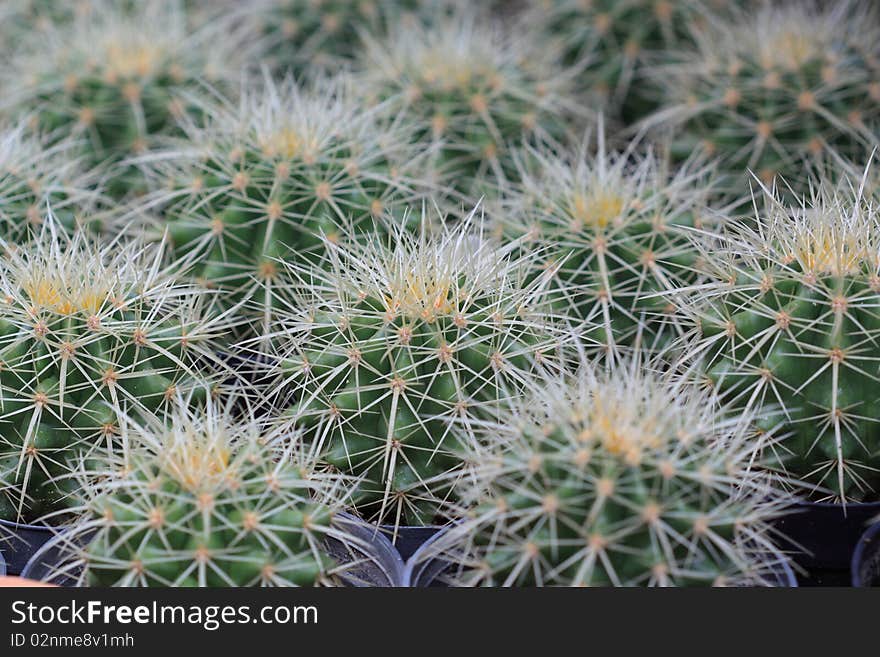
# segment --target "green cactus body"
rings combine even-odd
[[[305,90],[288,81],[278,85],[267,79],[265,88],[248,93],[236,110],[221,106],[204,109],[214,120],[204,128],[192,128],[189,137],[193,143],[188,156],[181,158],[178,149],[156,166],[158,175],[165,178],[172,189],[156,194],[177,255],[195,260],[194,274],[204,283],[221,288],[226,305],[254,296],[262,305],[259,315],[273,306],[273,281],[277,275],[277,257],[303,258],[320,246],[322,234],[334,239],[345,224],[358,230],[375,226],[371,218],[415,198],[417,184],[405,174],[419,156],[406,139],[406,124],[380,121],[374,112],[365,112],[353,103],[341,80]]]
[[[442,498],[458,470],[446,424],[453,418],[516,393],[531,370],[554,363],[556,341],[549,318],[541,315],[545,295],[540,281],[522,286],[524,266],[469,230],[470,219],[461,227],[434,237],[413,237],[399,227],[388,246],[374,238],[350,247],[330,247],[330,271],[315,270],[310,288],[295,290],[289,308],[271,328],[283,372],[271,387],[282,390],[317,449],[341,471],[364,478],[357,501],[360,512],[386,522],[425,524],[435,521]]]
[[[49,25],[46,34],[14,56],[6,81],[12,91],[8,112],[33,112],[42,131],[62,138],[74,135],[82,138],[89,165],[116,164],[107,182],[107,192],[119,198],[143,189],[144,183],[135,165],[119,165],[120,161],[137,156],[155,145],[156,137],[177,133],[177,121],[193,109],[187,93],[197,92],[201,83],[217,85],[228,79],[224,72],[233,68],[236,38],[215,23],[195,33],[187,28],[185,13],[171,0],[147,4],[135,11],[118,4],[104,6],[100,12],[86,12],[70,21]]]
[[[560,141],[568,136],[568,119],[584,116],[584,105],[574,102],[570,93],[574,71],[558,67],[552,49],[539,46],[524,33],[507,33],[465,11],[428,28],[401,23],[397,25],[387,40],[368,39],[361,69],[363,94],[369,99],[392,99],[394,107],[403,108],[421,124],[420,141],[432,148],[434,167],[449,175],[459,193],[478,195],[480,179],[487,176],[503,180],[515,174],[510,157],[510,145],[534,137]]]
[[[314,72],[315,68],[329,70],[354,61],[360,52],[361,32],[366,29],[374,33],[382,31],[389,17],[403,15],[408,22],[423,14],[427,14],[426,7],[440,6],[442,2],[413,0],[265,0],[250,6],[251,17],[265,36],[263,48],[274,68],[284,71],[291,70],[297,73]]]
[[[91,586],[182,586],[199,587],[234,586],[312,586],[325,580],[334,563],[320,548],[322,541],[333,532],[330,525],[338,504],[328,497],[328,480],[309,471],[307,461],[293,462],[291,451],[278,454],[264,443],[277,439],[279,424],[266,426],[251,420],[233,420],[221,412],[212,417],[202,411],[191,415],[176,413],[168,425],[152,423],[131,428],[131,448],[117,464],[121,471],[109,469],[105,483],[95,486],[82,508],[82,530],[89,538],[80,555],[85,564],[85,579]]]
[[[568,291],[558,299],[559,310],[586,321],[590,328],[585,333],[610,352],[631,348],[639,338],[643,346],[659,346],[667,341],[675,317],[672,299],[661,294],[674,286],[680,287],[694,282],[693,268],[697,252],[691,245],[689,228],[702,228],[704,203],[711,189],[710,168],[693,162],[674,173],[652,154],[637,156],[630,149],[623,153],[607,153],[602,137],[596,155],[588,155],[586,146],[575,153],[554,154],[548,150],[532,150],[524,153],[520,184],[506,193],[497,216],[497,228],[504,236],[520,239],[524,249],[541,251],[548,258],[538,266],[554,273],[554,280]]]
[[[675,153],[685,158],[698,148],[722,158],[732,191],[742,194],[748,190],[748,168],[767,182],[779,173],[797,191],[808,189],[801,175],[804,161],[818,161],[829,150],[857,160],[864,158],[876,144],[880,107],[880,26],[874,6],[844,1],[819,9],[809,2],[778,3],[729,22],[719,22],[697,35],[698,48],[679,63],[658,69],[668,95],[667,106],[648,122],[678,126]]]
[[[781,449],[766,453],[768,462],[808,485],[814,498],[841,501],[875,497],[880,489],[880,422],[880,395],[877,391],[880,323],[877,309],[880,291],[878,244],[880,217],[875,203],[838,190],[817,195],[806,207],[788,208],[773,200],[759,217],[757,230],[737,224],[721,243],[705,247],[707,283],[700,297],[699,322],[703,336],[695,350],[706,355],[708,380],[740,407],[762,409],[761,430],[776,427],[788,435]]]
[[[525,22],[540,27],[550,38],[560,41],[565,60],[572,65],[585,60],[587,68],[580,78],[580,84],[601,95],[626,123],[631,123],[645,116],[657,107],[656,92],[647,94],[642,87],[649,82],[643,76],[645,68],[649,68],[660,51],[674,50],[693,43],[688,27],[703,13],[702,3],[697,0],[598,0],[594,1],[572,0],[530,0]]]
[[[67,507],[71,481],[65,477],[76,460],[116,444],[121,416],[162,412],[171,393],[208,381],[201,368],[212,361],[215,337],[227,329],[224,318],[207,320],[209,294],[175,282],[172,272],[158,268],[159,251],[114,242],[99,247],[80,231],[71,238],[58,235],[55,221],[48,221],[35,241],[8,248],[6,258],[0,262],[0,286],[4,300],[0,308],[0,463],[0,478],[7,483],[0,497],[0,518],[31,520]]]
[[[68,142],[49,146],[44,139],[30,133],[23,123],[0,131],[0,237],[13,244],[25,240],[29,231],[38,228],[50,211],[64,227],[71,231],[85,216],[96,216],[88,209],[100,200],[100,193],[89,190],[94,184],[93,176],[83,169],[76,153],[76,144]]]
[[[713,400],[690,385],[639,371],[644,364],[632,362],[617,370],[598,372],[586,364],[571,374],[535,380],[533,393],[514,401],[498,415],[455,430],[477,433],[476,447],[464,457],[475,466],[469,491],[462,495],[475,504],[470,518],[439,541],[437,548],[461,567],[453,569],[452,581],[459,585],[521,586],[698,586],[771,583],[773,564],[782,558],[767,539],[767,521],[776,511],[764,501],[768,483],[748,474],[747,421],[726,422],[718,415]]]

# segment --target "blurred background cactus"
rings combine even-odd
[[[651,364],[634,359],[611,370],[597,369],[584,360],[575,371],[534,378],[530,394],[512,400],[497,413],[460,424],[454,431],[477,435],[466,457],[475,471],[462,498],[475,504],[470,518],[454,529],[436,545],[453,561],[451,580],[456,585],[525,586],[669,586],[770,585],[777,581],[773,572],[785,559],[773,546],[768,522],[778,511],[778,501],[767,502],[773,482],[750,471],[749,423],[741,418],[724,419],[714,399],[685,379],[650,372]]]
[[[159,135],[174,133],[176,121],[190,109],[184,94],[235,79],[246,48],[227,21],[216,21],[196,30],[189,27],[181,4],[172,0],[144,3],[133,9],[120,2],[94,0],[92,11],[79,12],[69,21],[49,22],[40,37],[26,41],[14,55],[0,81],[6,95],[0,108],[6,114],[33,113],[42,132],[62,138],[74,135],[83,138],[88,162],[93,165],[116,163],[109,173],[108,191],[119,198],[144,189],[135,167],[119,165],[119,161],[145,152]]]
[[[282,391],[281,406],[287,405],[300,420],[307,437],[331,464],[364,480],[355,499],[359,511],[367,517],[395,524],[427,524],[436,521],[440,503],[457,474],[457,461],[450,455],[453,445],[445,424],[454,417],[468,414],[477,406],[496,403],[517,393],[534,370],[558,365],[559,333],[554,331],[543,278],[525,283],[529,256],[515,257],[485,238],[481,222],[470,214],[458,225],[433,234],[410,234],[403,225],[391,225],[391,237],[370,236],[359,243],[344,238],[339,245],[327,242],[327,266],[304,270],[288,262],[279,289],[287,301],[259,341],[268,340],[280,367],[267,389]]]
[[[303,87],[288,79],[277,84],[268,78],[260,85],[245,90],[240,101],[218,100],[200,106],[200,114],[208,118],[204,127],[188,121],[184,138],[155,155],[150,167],[157,189],[146,201],[160,216],[155,232],[160,236],[167,226],[175,253],[196,263],[193,273],[201,283],[219,288],[226,305],[255,296],[263,306],[271,308],[279,258],[300,261],[319,248],[323,238],[336,239],[343,225],[362,232],[377,225],[371,218],[413,202],[428,192],[421,181],[409,173],[422,157],[408,138],[412,130],[405,122],[378,116],[378,110],[366,111],[356,103],[345,78],[335,78]]]
[[[391,107],[403,109],[421,124],[420,142],[437,148],[432,160],[435,168],[450,176],[452,187],[461,194],[479,196],[481,178],[504,180],[514,172],[510,158],[510,145],[532,138],[561,142],[586,124],[592,108],[573,96],[573,82],[579,71],[559,65],[553,49],[523,29],[506,28],[470,10],[460,10],[427,26],[400,21],[391,27],[387,39],[367,38],[364,55],[358,66],[363,94],[368,102],[391,100]]]
[[[819,187],[801,205],[790,205],[768,193],[754,226],[748,221],[733,222],[720,236],[698,241],[707,281],[689,292],[700,336],[691,346],[691,355],[705,357],[707,380],[739,410],[763,409],[758,429],[777,429],[787,436],[778,448],[763,451],[766,462],[808,485],[811,497],[842,502],[876,498],[880,488],[880,394],[878,390],[880,351],[877,347],[880,323],[876,306],[880,287],[880,209],[876,199],[865,198],[862,189],[864,179],[854,178],[845,185],[830,183]],[[754,451],[761,453],[763,445],[756,438]]]
[[[695,159],[676,169],[670,167],[667,159],[633,143],[620,153],[607,150],[604,133],[599,133],[596,153],[588,140],[577,150],[555,153],[548,148],[528,149],[518,158],[520,183],[507,190],[495,215],[496,227],[505,238],[519,239],[523,249],[544,253],[544,261],[533,261],[540,271],[555,270],[554,282],[564,290],[557,300],[560,311],[585,321],[589,328],[586,334],[612,356],[631,347],[639,337],[643,346],[659,346],[675,334],[677,318],[672,298],[662,296],[663,291],[692,282],[695,256],[688,229],[704,229],[717,220],[705,209],[712,186],[712,167]]]
[[[766,182],[780,173],[795,191],[805,192],[808,183],[801,176],[804,161],[818,161],[829,149],[856,160],[864,159],[876,145],[880,119],[880,19],[875,5],[854,0],[821,4],[812,0],[766,3],[758,9],[745,10],[733,18],[713,18],[703,31],[695,32],[696,48],[691,52],[670,53],[670,64],[653,69],[665,92],[662,108],[646,122],[675,130],[674,152],[683,159],[699,148],[722,160],[731,194],[747,195],[750,169]]]
[[[227,330],[231,322],[223,315],[208,316],[212,295],[176,280],[174,270],[161,265],[162,250],[113,241],[100,244],[81,230],[68,238],[49,215],[35,239],[19,244],[4,243],[5,254],[0,263],[0,361],[0,477],[7,485],[0,493],[0,518],[32,520],[70,504],[66,496],[76,484],[66,476],[72,461],[86,454],[112,446],[118,440],[121,418],[146,412],[160,413],[176,391],[205,385],[222,371],[214,341]]]
[[[692,45],[691,26],[704,20],[705,4],[699,0],[529,0],[522,20],[524,24],[544,30],[547,40],[559,43],[564,61],[569,65],[583,63],[586,69],[578,79],[579,86],[595,92],[605,100],[607,111],[627,124],[635,122],[657,108],[657,92],[647,93],[645,87],[653,82],[643,74],[666,53]]]
[[[263,35],[262,48],[270,65],[282,73],[292,71],[299,76],[314,74],[316,70],[335,70],[355,62],[362,52],[362,36],[366,33],[382,37],[390,22],[399,19],[411,24],[450,11],[456,0],[258,0],[243,7],[245,19],[254,22],[256,32]]]
[[[343,478],[328,473],[295,440],[295,426],[288,422],[234,417],[226,407],[211,403],[197,410],[180,398],[168,420],[149,419],[142,423],[129,423],[124,429],[130,447],[115,458],[97,460],[97,468],[88,475],[104,478],[101,483],[87,487],[80,522],[68,541],[73,547],[84,534],[90,537],[61,568],[73,569],[80,564],[84,565],[83,580],[94,586],[237,586],[309,586],[329,582],[336,565],[321,546],[326,537],[341,533],[331,525],[344,497]]]
[[[102,203],[97,174],[87,170],[78,154],[76,142],[67,141],[52,145],[29,129],[25,121],[6,127],[0,127],[0,237],[11,243],[21,242],[27,238],[29,231],[38,230],[50,210],[57,221],[70,231],[82,221],[96,222],[99,217],[96,212]]]

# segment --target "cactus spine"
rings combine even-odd
[[[731,190],[740,194],[747,190],[747,168],[758,174],[766,183],[779,173],[799,192],[808,188],[799,177],[802,161],[818,160],[830,149],[857,160],[864,158],[876,142],[880,108],[880,29],[875,7],[869,4],[846,1],[821,6],[811,2],[770,3],[733,21],[717,20],[697,35],[697,49],[681,61],[658,69],[670,103],[647,121],[678,128],[675,150],[682,158],[701,147],[722,158],[730,178]]]
[[[532,393],[514,400],[499,413],[456,428],[477,435],[465,457],[473,466],[470,489],[461,496],[474,505],[471,517],[438,543],[437,549],[459,562],[452,579],[459,585],[525,586],[698,586],[772,583],[772,569],[782,558],[769,539],[767,522],[779,509],[766,501],[770,482],[749,472],[749,423],[739,418],[722,419],[714,400],[685,379],[647,372],[645,362],[623,361],[617,369],[599,371],[584,360],[575,371],[535,379]]]
[[[185,14],[174,0],[161,0],[132,10],[121,3],[102,3],[99,11],[85,12],[68,21],[49,24],[45,34],[24,46],[13,58],[5,82],[13,90],[6,102],[8,113],[34,112],[41,130],[59,137],[78,136],[88,143],[85,152],[91,165],[115,162],[107,190],[119,197],[143,185],[136,168],[118,163],[153,146],[157,136],[175,133],[177,120],[192,109],[185,92],[195,92],[201,82],[216,85],[228,80],[238,52],[235,35],[224,25],[215,22],[195,32],[187,27]]]
[[[863,499],[880,492],[880,425],[877,421],[880,405],[877,337],[880,331],[877,309],[880,287],[880,212],[876,201],[862,194],[862,181],[854,180],[849,187],[829,185],[816,189],[811,197],[792,207],[769,195],[754,227],[744,222],[733,223],[720,239],[702,243],[707,281],[695,290],[693,305],[702,335],[691,353],[706,356],[708,380],[742,409],[767,408],[759,425],[764,430],[780,425],[788,434],[780,449],[768,454],[768,460],[809,485],[814,496],[840,501]]]
[[[84,567],[84,581],[96,586],[310,586],[328,581],[335,565],[320,545],[326,537],[339,533],[330,524],[341,503],[337,497],[341,478],[322,472],[320,464],[306,457],[289,438],[296,428],[288,422],[236,418],[227,410],[211,403],[205,408],[190,410],[179,404],[168,420],[153,419],[141,424],[129,423],[124,430],[130,448],[117,459],[105,460],[97,471],[106,481],[93,486],[80,511],[82,517],[71,542],[85,534],[90,538],[77,554]],[[283,437],[286,447],[277,447]]]
[[[357,500],[360,512],[383,521],[424,524],[433,522],[448,485],[456,476],[458,462],[450,456],[453,445],[444,424],[453,417],[469,414],[473,408],[515,395],[535,368],[552,366],[558,341],[548,314],[544,279],[525,284],[527,257],[517,258],[484,238],[480,223],[470,215],[460,225],[432,234],[410,234],[402,224],[395,224],[387,241],[373,235],[358,243],[328,244],[328,267],[302,271],[287,264],[287,306],[278,312],[267,334],[280,361],[280,372],[270,388],[282,390],[316,449],[341,471],[365,478]]]
[[[556,269],[555,281],[565,289],[564,310],[592,325],[587,334],[611,354],[633,347],[638,336],[644,345],[657,345],[667,341],[670,325],[677,320],[671,299],[661,296],[666,290],[692,282],[695,253],[689,238],[690,228],[703,228],[705,200],[712,188],[711,168],[694,160],[672,172],[662,157],[639,153],[635,142],[622,152],[609,152],[600,131],[597,152],[591,156],[587,141],[579,150],[560,153],[544,148],[525,151],[520,159],[519,185],[507,189],[497,216],[497,228],[506,237],[520,239],[524,249],[537,249],[548,257],[539,267]]]
[[[203,283],[219,286],[227,303],[257,295],[265,308],[272,305],[273,283],[277,275],[277,258],[301,259],[320,246],[322,232],[332,239],[344,224],[359,230],[374,227],[373,218],[416,197],[418,183],[406,174],[419,155],[406,139],[408,129],[405,123],[381,120],[374,112],[365,112],[355,103],[343,77],[303,89],[290,80],[277,84],[268,78],[261,88],[246,91],[238,106],[223,102],[203,107],[203,112],[213,118],[205,127],[187,126],[189,144],[169,152],[156,166],[156,172],[172,188],[155,194],[177,253],[197,262],[194,273]]]
[[[209,380],[205,372],[212,363],[219,369],[214,353],[216,337],[228,330],[229,320],[220,315],[207,319],[211,294],[177,282],[174,270],[161,266],[162,250],[114,241],[101,245],[80,230],[71,237],[61,234],[51,215],[33,240],[19,245],[4,244],[5,256],[0,262],[0,360],[0,477],[8,484],[0,494],[0,518],[32,520],[70,505],[66,495],[75,483],[67,477],[71,461],[114,444],[123,417],[148,412],[160,413],[176,389],[186,389]]]
[[[361,74],[364,96],[369,99],[392,99],[394,107],[403,108],[421,124],[420,141],[434,146],[434,167],[449,176],[459,193],[474,193],[480,177],[489,176],[502,180],[514,173],[511,167],[510,145],[529,138],[563,140],[569,131],[564,120],[583,116],[583,105],[572,100],[571,91],[575,70],[561,68],[554,58],[554,49],[540,46],[523,31],[507,30],[477,17],[474,12],[460,11],[427,27],[401,22],[393,26],[388,40],[367,39]]]

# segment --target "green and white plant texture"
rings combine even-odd
[[[470,11],[461,10],[428,26],[400,22],[393,26],[387,39],[366,38],[366,49],[359,69],[363,94],[367,100],[392,100],[392,107],[406,110],[420,125],[420,142],[435,146],[434,167],[453,178],[456,189],[461,193],[476,193],[480,179],[486,176],[502,181],[514,173],[510,156],[510,145],[532,138],[561,141],[567,138],[572,120],[576,124],[589,114],[584,105],[573,98],[572,91],[576,70],[559,66],[553,48],[537,41],[524,30],[506,29]]]
[[[295,438],[295,426],[289,422],[233,416],[228,407],[213,403],[194,409],[181,399],[167,419],[152,418],[143,423],[129,422],[122,428],[127,448],[114,459],[105,459],[91,475],[100,474],[103,482],[85,487],[86,501],[77,510],[81,519],[69,537],[69,555],[53,575],[71,573],[84,566],[81,579],[90,586],[310,586],[330,581],[336,566],[322,545],[324,539],[342,534],[331,523],[344,498],[341,477],[323,471],[320,463],[310,459]]]
[[[750,423],[743,417],[724,418],[714,398],[684,378],[649,371],[651,364],[635,360],[621,362],[615,369],[596,368],[583,359],[579,368],[534,378],[529,395],[513,399],[494,414],[478,416],[453,428],[478,440],[461,442],[471,448],[462,456],[473,465],[462,499],[474,505],[470,517],[436,543],[435,552],[452,561],[451,583],[462,586],[658,586],[771,585],[783,556],[773,547],[769,522],[779,511],[780,498],[767,502],[773,482],[750,471]]]
[[[303,89],[289,79],[278,84],[267,78],[259,88],[245,90],[239,103],[220,101],[202,106],[201,113],[210,118],[204,126],[186,124],[186,140],[158,155],[152,169],[165,188],[157,191],[148,202],[161,211],[160,230],[168,229],[175,253],[196,263],[193,273],[202,283],[219,288],[227,305],[255,296],[262,306],[271,309],[280,258],[301,261],[318,248],[324,236],[335,240],[342,225],[358,231],[375,229],[373,218],[418,199],[426,190],[416,177],[408,174],[421,157],[408,137],[412,130],[405,123],[377,116],[377,110],[366,111],[357,104],[345,78],[334,78]]]
[[[364,31],[377,35],[383,35],[393,17],[399,17],[411,24],[421,19],[427,19],[452,4],[452,0],[259,0],[248,4],[243,13],[254,25],[254,30],[263,35],[262,49],[273,68],[280,71],[293,70],[297,75],[312,74],[317,70],[337,70],[356,61],[362,50],[361,36]]]
[[[0,129],[0,237],[13,244],[25,239],[30,231],[39,229],[49,211],[53,213],[55,218],[68,229],[73,229],[83,218],[96,215],[91,211],[101,200],[97,175],[86,170],[77,151],[77,145],[70,141],[52,145],[29,129],[25,121]]]
[[[697,241],[703,253],[706,282],[688,292],[701,335],[691,347],[691,355],[705,357],[707,379],[733,406],[744,411],[761,408],[760,430],[776,428],[787,437],[774,450],[764,450],[764,462],[807,484],[814,498],[842,502],[869,499],[880,493],[880,392],[877,384],[880,374],[880,204],[862,193],[863,180],[855,179],[848,188],[840,184],[817,187],[812,196],[794,207],[769,196],[754,223],[734,222],[718,237]]]
[[[566,63],[573,65],[583,61],[586,67],[577,83],[603,97],[612,113],[620,115],[627,124],[646,116],[657,104],[657,92],[646,93],[644,86],[652,81],[643,74],[664,57],[663,51],[678,50],[692,45],[691,27],[705,12],[704,3],[698,0],[529,0],[523,20],[524,24],[538,27],[549,41],[559,43]]]
[[[830,149],[856,160],[863,160],[876,145],[880,119],[880,19],[873,4],[847,0],[832,3],[796,2],[768,3],[733,20],[717,20],[695,35],[698,47],[690,54],[683,53],[681,61],[655,70],[666,92],[665,106],[647,122],[676,129],[675,150],[682,158],[701,148],[722,158],[732,190],[740,194],[748,191],[748,169],[767,181],[779,173],[799,192],[807,188],[799,175],[804,161],[815,161]]]
[[[693,282],[696,251],[691,244],[690,229],[706,227],[718,221],[710,218],[705,204],[712,189],[712,167],[695,159],[674,170],[662,156],[639,152],[636,141],[620,153],[607,150],[603,133],[599,132],[596,152],[586,140],[579,149],[559,153],[547,148],[528,149],[518,161],[520,183],[507,189],[496,217],[496,227],[504,237],[518,239],[524,250],[539,250],[547,260],[534,262],[542,271],[549,268],[557,273],[553,280],[565,293],[557,300],[562,310],[583,320],[590,328],[586,334],[611,355],[633,347],[638,338],[644,346],[658,346],[675,333],[675,305],[663,293],[671,288]]]
[[[102,2],[99,10],[79,14],[71,20],[48,25],[45,34],[22,45],[1,77],[6,96],[1,108],[5,114],[34,113],[41,131],[62,138],[76,136],[87,142],[85,153],[90,164],[115,163],[107,190],[120,197],[143,186],[135,168],[118,163],[153,146],[157,136],[176,133],[176,122],[191,109],[183,93],[209,85],[219,85],[236,77],[243,47],[237,34],[224,22],[215,22],[193,31],[188,27],[185,14],[175,0],[162,0],[128,8],[122,3]]]
[[[343,472],[365,479],[355,499],[358,510],[367,517],[396,524],[427,524],[434,521],[450,483],[457,477],[459,462],[451,455],[456,443],[449,435],[447,421],[517,394],[536,370],[558,366],[559,332],[554,329],[545,278],[526,283],[531,256],[513,256],[518,244],[502,248],[485,238],[482,223],[471,213],[457,225],[432,233],[411,233],[402,222],[391,226],[390,237],[369,236],[360,241],[327,242],[327,264],[307,270],[287,262],[282,279],[285,302],[256,344],[267,340],[280,364],[267,389],[281,391],[281,400],[300,421],[314,450]]]
[[[208,311],[214,295],[179,281],[175,269],[162,266],[162,249],[113,240],[101,244],[81,230],[68,238],[50,215],[34,240],[18,244],[4,243],[5,254],[0,263],[0,477],[6,484],[0,494],[0,518],[32,520],[70,505],[67,495],[76,483],[65,477],[73,460],[115,445],[123,417],[162,412],[174,392],[204,385],[223,367],[214,355],[218,337],[230,329],[231,319]]]

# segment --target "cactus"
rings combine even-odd
[[[176,253],[196,261],[194,273],[202,283],[220,287],[228,304],[257,295],[266,307],[272,307],[273,282],[277,274],[277,257],[300,259],[319,247],[322,233],[332,237],[342,224],[373,229],[372,217],[416,198],[418,183],[406,173],[419,158],[417,150],[407,142],[407,124],[383,119],[357,105],[344,78],[328,80],[305,89],[288,79],[278,84],[267,78],[261,88],[246,90],[238,106],[223,102],[205,106],[202,111],[213,119],[204,127],[187,124],[187,142],[158,156],[154,174],[166,183],[166,189],[158,191],[148,203],[161,207]]]
[[[479,187],[477,180],[488,175],[502,181],[512,174],[509,145],[534,137],[558,141],[566,138],[569,131],[568,119],[582,120],[588,112],[570,96],[576,69],[564,69],[556,64],[553,49],[538,43],[522,30],[504,30],[470,12],[462,10],[433,22],[430,28],[401,22],[392,26],[388,39],[365,38],[365,49],[359,75],[366,100],[393,99],[392,107],[403,108],[421,123],[420,140],[434,147],[434,166],[453,177],[458,193],[473,194]]]
[[[365,237],[362,242],[327,243],[327,266],[303,270],[288,262],[278,291],[287,300],[264,332],[279,363],[268,389],[280,391],[279,403],[299,417],[307,437],[332,465],[364,480],[356,500],[360,513],[384,522],[426,524],[435,520],[443,496],[458,470],[445,422],[517,393],[534,368],[554,366],[558,336],[547,313],[545,278],[524,284],[529,256],[511,257],[513,247],[499,248],[482,236],[482,226],[471,212],[458,226],[411,235],[402,223],[392,224],[387,244],[378,236]]]
[[[768,406],[773,410],[760,428],[781,424],[790,434],[783,454],[772,454],[771,464],[780,464],[793,476],[811,485],[814,496],[842,502],[875,497],[880,486],[877,475],[878,433],[873,409],[878,400],[871,387],[878,374],[872,346],[878,329],[874,309],[878,290],[878,228],[880,224],[879,201],[864,194],[871,172],[867,168],[862,177],[831,184],[827,179],[797,206],[789,206],[765,188],[765,205],[757,220],[757,228],[735,223],[719,244],[700,244],[711,256],[704,259],[708,282],[697,290],[696,320],[703,336],[693,353],[706,355],[708,380],[745,407]]]
[[[819,160],[829,148],[857,161],[864,158],[876,144],[880,110],[880,20],[872,4],[847,0],[823,5],[811,2],[769,3],[732,21],[716,20],[696,36],[697,48],[678,62],[656,70],[667,93],[666,106],[646,122],[676,129],[675,152],[683,157],[700,147],[720,157],[730,178],[730,192],[741,194],[746,190],[748,168],[767,182],[780,173],[797,193],[807,190],[805,181],[797,178],[803,162]]]
[[[360,35],[365,30],[375,33],[382,33],[390,16],[402,16],[409,22],[430,14],[429,7],[439,11],[449,0],[258,0],[247,8],[246,15],[255,25],[255,29],[264,35],[263,50],[274,69],[282,71],[291,70],[298,74],[314,73],[315,69],[332,70],[351,63],[360,53]]]
[[[880,492],[880,425],[877,421],[880,399],[877,391],[880,323],[877,313],[880,266],[880,205],[862,194],[863,181],[855,179],[850,186],[825,184],[798,205],[789,205],[767,190],[765,203],[753,226],[744,221],[732,223],[719,239],[698,243],[703,252],[706,282],[691,292],[694,314],[701,337],[691,347],[691,355],[705,357],[707,380],[736,407],[764,409],[758,430],[780,426],[788,436],[779,450],[765,451],[765,461],[808,485],[812,497],[843,502],[871,498]]]
[[[703,227],[704,204],[712,188],[711,168],[696,159],[671,172],[665,159],[650,152],[640,154],[635,141],[622,152],[608,152],[603,132],[598,132],[598,149],[593,155],[588,140],[579,150],[559,153],[546,148],[527,149],[519,159],[521,182],[506,191],[497,214],[496,228],[504,237],[520,239],[524,249],[536,249],[546,254],[548,261],[535,264],[557,270],[554,280],[568,292],[559,302],[571,307],[565,310],[592,325],[588,334],[610,354],[633,347],[638,337],[644,346],[665,344],[676,319],[674,304],[662,295],[667,289],[692,283],[696,250],[690,245],[690,229]]]
[[[530,0],[523,19],[526,24],[539,27],[547,38],[561,43],[564,61],[571,64],[586,60],[586,69],[579,82],[582,86],[599,92],[614,113],[619,113],[627,124],[647,116],[657,105],[656,93],[647,93],[644,87],[651,80],[644,77],[645,69],[649,69],[662,51],[675,50],[692,44],[691,32],[687,27],[700,18],[704,10],[701,0]]]
[[[0,518],[32,520],[69,506],[72,480],[64,477],[72,460],[116,444],[121,417],[146,412],[161,413],[173,391],[205,384],[209,364],[220,370],[213,353],[217,336],[228,330],[230,321],[220,314],[208,319],[211,294],[177,282],[175,269],[161,267],[162,249],[113,241],[100,245],[81,230],[69,237],[61,232],[50,214],[34,240],[16,245],[4,243],[5,255],[0,264],[0,397],[0,478],[8,484],[0,493]]]
[[[96,184],[95,174],[85,170],[76,153],[76,143],[67,142],[51,145],[43,138],[30,132],[24,121],[16,125],[0,129],[0,237],[13,244],[25,239],[29,230],[38,228],[51,208],[56,219],[69,229],[73,229],[83,216],[96,216],[88,209],[100,201],[100,194],[92,190]]]
[[[69,538],[70,546],[85,545],[62,560],[61,573],[78,563],[84,565],[82,580],[93,586],[310,586],[330,580],[335,564],[321,546],[326,537],[341,533],[330,524],[341,502],[341,477],[326,473],[290,435],[296,431],[291,423],[268,419],[238,418],[226,407],[211,403],[195,410],[181,398],[167,420],[152,418],[142,423],[128,422],[124,429],[129,449],[115,458],[101,460],[98,469],[82,474],[91,479],[97,474],[104,480],[84,486],[86,498],[77,510],[81,518]]]
[[[130,9],[119,3],[103,3],[100,10],[75,16],[72,20],[48,25],[44,35],[27,43],[13,58],[3,81],[10,94],[3,107],[7,113],[34,112],[42,131],[62,137],[80,135],[87,143],[86,154],[92,165],[121,161],[146,151],[159,135],[175,133],[177,120],[191,109],[186,93],[197,90],[200,84],[220,85],[231,77],[241,44],[225,23],[213,23],[195,31],[188,28],[185,14],[173,0],[162,0]],[[108,183],[108,191],[119,197],[143,185],[134,166],[116,166]]]
[[[750,425],[746,418],[724,419],[714,398],[685,377],[652,372],[652,363],[636,359],[621,362],[612,370],[597,369],[582,357],[573,371],[535,377],[529,394],[512,400],[497,413],[454,425],[454,432],[477,437],[461,457],[474,465],[461,499],[474,505],[469,518],[437,542],[434,552],[452,560],[451,581],[457,585],[524,586],[689,586],[770,584],[783,558],[770,541],[768,522],[779,512],[782,498],[766,501],[774,486],[770,478],[750,472]]]

